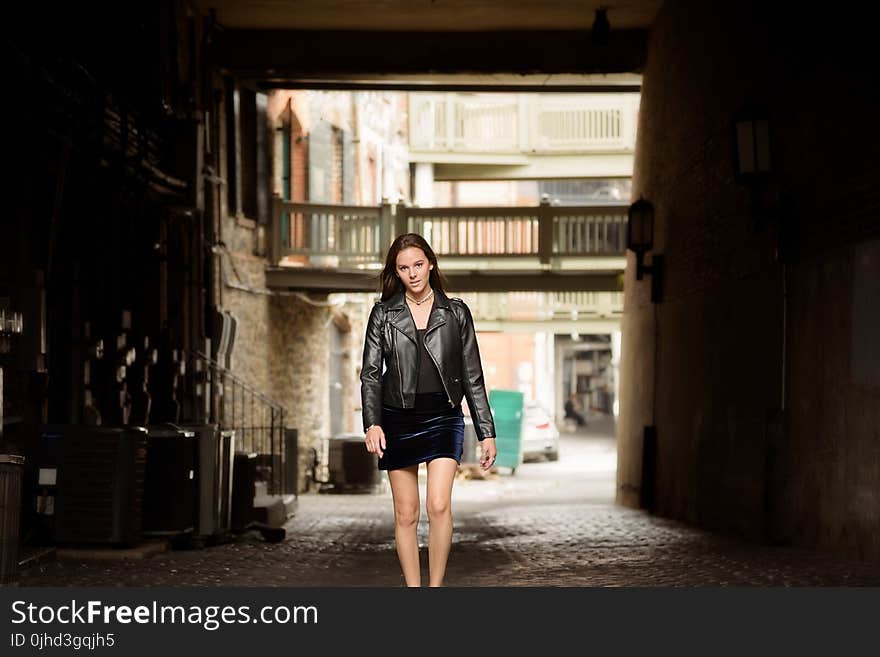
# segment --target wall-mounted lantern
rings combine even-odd
[[[748,186],[749,196],[749,206],[754,222],[754,230],[760,230],[779,210],[779,194],[773,171],[773,162],[769,113],[766,108],[748,107],[737,112],[732,119],[735,175],[738,181]]]
[[[637,201],[630,206],[628,213],[627,236],[627,248],[636,254],[636,279],[641,280],[646,273],[652,276],[651,301],[655,303],[662,301],[663,256],[656,254],[652,255],[651,265],[644,264],[645,253],[653,249],[654,216],[654,208],[652,203],[640,197]]]
[[[734,136],[736,176],[743,181],[753,181],[769,175],[772,170],[772,166],[770,142],[770,123],[767,111],[763,109],[749,108],[739,111],[734,118]]]
[[[13,312],[0,307],[0,353],[9,353],[13,345],[13,341],[23,334],[23,321],[22,314],[18,312]]]

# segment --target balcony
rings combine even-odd
[[[444,271],[455,291],[609,292],[622,290],[627,212],[627,205],[577,206],[492,207],[420,208],[386,204],[378,207],[326,205],[288,202],[275,198],[272,229],[273,265],[266,274],[270,287],[317,291],[374,291],[387,248],[396,235],[412,231],[424,235],[442,262]]]
[[[618,331],[623,309],[623,292],[592,292],[572,291],[568,292],[499,292],[490,294],[467,292],[459,294],[471,309],[480,331],[532,332],[545,331],[564,333],[576,332],[583,333],[608,333]]]
[[[429,93],[410,93],[410,161],[434,163],[436,180],[522,178],[607,177],[631,175],[640,95],[631,93],[607,94]]]

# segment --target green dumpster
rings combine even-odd
[[[492,410],[496,433],[496,439],[497,455],[495,465],[503,467],[509,467],[514,474],[516,469],[523,461],[523,456],[521,436],[524,395],[521,391],[498,389],[491,389],[489,395],[489,403]]]

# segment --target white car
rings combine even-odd
[[[554,421],[543,405],[535,401],[526,401],[523,410],[521,438],[524,459],[531,459],[536,457],[543,456],[549,461],[556,461],[559,457],[559,432]]]

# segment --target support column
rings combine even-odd
[[[614,398],[612,404],[612,409],[615,419],[619,414],[619,387],[620,373],[619,369],[621,352],[622,334],[619,330],[611,334],[611,343],[612,359],[611,364],[613,380],[613,388]]]
[[[415,166],[413,201],[418,207],[434,207],[434,202],[433,188],[434,180],[434,164],[429,162],[417,162]]]

